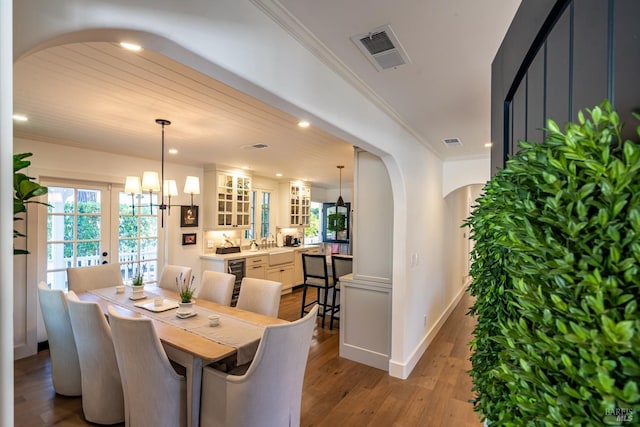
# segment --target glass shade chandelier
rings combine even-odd
[[[142,194],[142,192],[149,192],[150,199],[149,204],[151,211],[155,205],[162,212],[161,219],[161,226],[164,227],[164,209],[169,216],[171,206],[180,206],[171,204],[171,198],[178,195],[177,185],[175,180],[164,180],[165,158],[165,127],[171,124],[170,120],[160,119],[154,121],[162,127],[161,150],[161,170],[160,175],[155,171],[143,171],[142,181],[139,176],[127,176],[125,183],[125,193],[130,194],[132,199],[132,211],[135,212],[135,203],[134,198],[136,194]],[[193,194],[200,194],[199,176],[187,176],[185,181],[184,194],[191,194],[191,206],[194,207],[193,198]],[[159,204],[152,204],[152,194],[159,192]],[[164,196],[167,196],[168,202],[164,203]],[[160,183],[163,182],[161,190]]]

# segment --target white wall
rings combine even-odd
[[[95,29],[122,28],[148,48],[153,49],[296,116],[304,115],[324,129],[382,158],[389,173],[393,191],[394,228],[393,237],[393,276],[392,375],[406,376],[423,350],[427,329],[423,324],[423,315],[427,315],[431,326],[440,317],[447,304],[445,269],[442,262],[445,221],[442,162],[402,127],[320,61],[250,2],[233,0],[175,2],[171,0],[114,0],[107,2],[96,0],[22,0],[15,3],[15,59],[45,45],[72,41],[101,40],[117,41],[121,32]],[[419,261],[416,266],[409,268],[409,255],[415,255]],[[190,259],[191,255],[180,251],[175,258]]]
[[[487,157],[483,158],[451,161],[445,161],[443,167],[443,177],[442,196],[445,197],[453,191],[469,184],[485,184],[490,178],[490,158],[488,153]]]

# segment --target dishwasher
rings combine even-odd
[[[240,259],[235,259],[227,261],[228,265],[228,273],[235,275],[236,279],[235,279],[233,291],[232,295],[231,306],[236,306],[239,294],[242,281],[245,275],[246,261],[245,257]]]

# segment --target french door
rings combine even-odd
[[[134,198],[133,203],[129,196],[108,184],[43,179],[43,183],[48,187],[47,231],[46,236],[46,279],[50,288],[67,290],[67,280],[66,269],[70,267],[82,267],[114,262],[120,263],[123,280],[127,280],[139,272],[143,273],[147,282],[156,280],[158,253],[158,239],[157,214],[151,211],[148,195]]]

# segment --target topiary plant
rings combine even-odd
[[[571,426],[640,425],[640,316],[637,309],[640,292],[640,147],[636,141],[622,141],[620,120],[607,101],[590,111],[588,120],[581,111],[578,123],[569,123],[563,133],[552,119],[548,121],[546,140],[540,144],[522,142],[520,150],[487,185],[485,193],[478,201],[478,207],[467,221],[477,242],[474,250],[471,274],[475,279],[470,291],[477,298],[471,313],[479,317],[475,332],[472,374],[476,393],[475,408],[486,415],[492,425]],[[496,261],[490,265],[491,259],[482,250],[494,255]],[[491,350],[491,357],[483,355]]]

